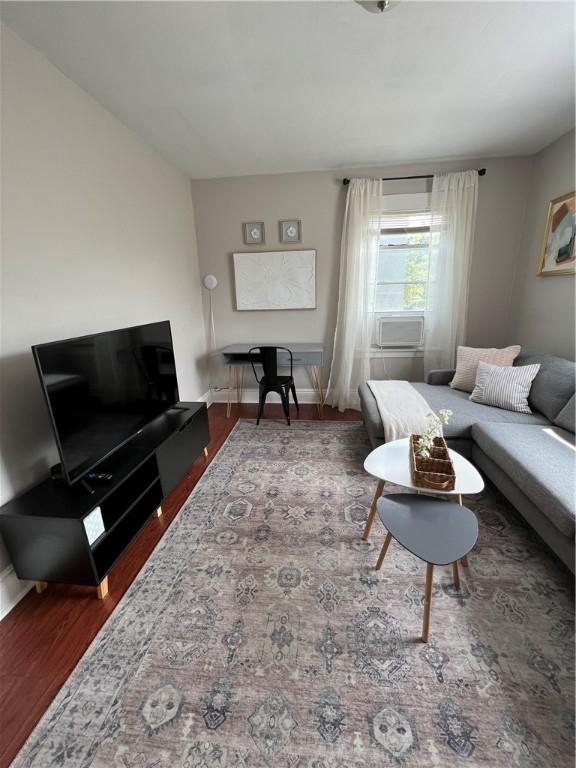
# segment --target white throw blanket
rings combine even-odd
[[[383,424],[385,440],[387,442],[407,437],[411,434],[420,434],[425,426],[426,416],[431,412],[431,408],[419,392],[407,381],[386,380],[382,381],[371,380],[367,382],[375,398]]]

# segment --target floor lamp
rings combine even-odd
[[[207,289],[209,296],[209,320],[208,361],[209,387],[210,391],[217,388],[213,386],[211,368],[211,358],[216,348],[216,341],[213,306],[213,292],[218,284],[217,278],[212,274],[207,274],[202,279],[203,286]]]

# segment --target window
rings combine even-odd
[[[380,231],[374,295],[374,313],[383,313],[424,312],[427,307],[429,272],[430,266],[430,229],[429,214],[424,212],[409,214],[390,214],[379,217]]]

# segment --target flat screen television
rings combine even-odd
[[[104,459],[131,439],[148,424],[177,403],[179,398],[170,322],[164,321],[33,346],[32,350],[50,415],[61,461],[63,478],[71,484],[79,480]]]

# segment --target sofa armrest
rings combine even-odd
[[[426,377],[426,383],[432,385],[448,385],[453,378],[455,373],[455,369],[438,369],[429,371]]]

